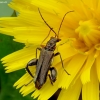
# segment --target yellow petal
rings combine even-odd
[[[82,54],[78,54],[76,55],[70,60],[68,64],[64,63],[65,68],[66,70],[67,71],[71,74],[69,75],[67,75],[67,73],[66,74],[64,70],[63,73],[60,77],[59,80],[60,78],[59,83],[59,87],[62,87],[67,89],[68,88],[70,84],[78,73],[83,65],[87,57],[88,56],[80,55]],[[76,64],[76,62],[77,62],[77,63]],[[63,70],[63,69],[62,68],[62,70]],[[63,76],[63,77],[62,78],[62,76]]]
[[[98,1],[100,0],[82,0],[85,4],[87,6],[91,9],[96,9],[98,6]]]
[[[83,71],[80,77],[81,77],[82,84],[84,84],[90,81],[90,72],[91,68],[94,63],[95,59],[94,57],[94,53],[93,53],[89,55],[85,64],[83,67]]]
[[[66,98],[69,100],[78,100],[78,99],[80,95],[82,85],[80,79],[78,79],[74,85],[69,87],[66,91],[66,89],[62,89],[57,100],[66,100]]]
[[[30,46],[32,47],[25,48],[21,50],[15,52],[11,54],[10,54],[7,56],[1,59],[2,62],[3,60],[3,63],[5,63],[4,66],[8,66],[4,68],[8,71],[6,71],[7,73],[17,70],[24,68],[25,68],[27,63],[32,59],[36,57],[36,53],[34,52],[36,52],[36,48],[34,46]]]
[[[97,75],[100,83],[100,54],[96,59],[96,65]]]
[[[75,56],[73,55],[77,54],[77,51],[69,44],[71,43],[68,44],[66,43],[58,47],[58,51],[59,51],[63,60],[70,57]]]
[[[34,97],[35,98],[38,97],[38,100],[46,100],[51,97],[58,89],[57,85],[58,83],[56,82],[54,83],[54,85],[52,85],[49,79],[46,81],[46,83],[43,85],[43,87],[39,90],[36,89],[35,92],[32,94],[32,97]],[[39,97],[38,96],[39,96]]]
[[[99,84],[96,72],[95,66],[92,66],[91,73],[90,71],[91,75],[90,78],[90,82],[87,83],[83,85],[82,92],[82,99],[85,100],[99,100]]]
[[[23,93],[23,96],[25,96],[30,93],[34,91],[35,89],[34,81],[32,77],[27,73],[23,75],[14,85],[14,88],[16,85],[16,89],[21,88],[20,91],[22,95]],[[31,71],[34,73],[35,73],[35,71]],[[31,82],[31,83],[30,84],[30,82]]]

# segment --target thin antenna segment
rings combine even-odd
[[[74,11],[70,11],[68,12],[64,15],[60,25],[58,30],[58,34],[52,29],[54,28],[51,28],[49,24],[46,22],[41,13],[39,7],[38,9],[39,13],[41,17],[45,23],[50,29],[49,33],[45,39],[44,39],[42,43],[43,43],[50,34],[51,30],[55,33],[55,38],[57,36],[58,39],[59,37],[59,33],[63,22],[67,14],[71,12],[75,12]]]
[[[54,32],[57,37],[58,37],[58,36],[54,30],[53,31],[53,27],[52,29],[49,25],[44,19],[41,13],[39,7],[38,9],[39,13],[41,17],[47,26]]]
[[[51,30],[51,28],[49,32],[49,33],[42,42],[41,44],[45,41],[50,34]],[[52,29],[53,29],[53,28],[52,27]]]
[[[71,12],[75,12],[74,11],[70,11],[68,12],[64,15],[59,28],[58,32],[58,36],[59,38],[59,33],[63,22],[66,15]]]

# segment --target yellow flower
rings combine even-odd
[[[26,74],[21,77],[21,78],[13,85],[18,87],[16,88],[21,88],[20,91],[24,96],[32,92],[32,97],[36,98],[37,96],[39,100],[46,100],[52,96],[57,90],[58,88],[62,88],[62,89],[59,95],[58,100],[65,100],[66,98],[69,100],[78,100],[79,97],[82,89],[82,100],[99,100],[99,92],[100,70],[100,36],[100,0],[14,0],[8,5],[12,8],[19,12],[19,13],[18,17],[8,18],[0,18],[0,26],[3,28],[0,28],[0,32],[1,32],[8,35],[14,36],[16,38],[14,40],[18,42],[25,43],[25,47],[21,50],[15,52],[3,58],[2,60],[4,64],[7,73],[21,69],[25,67],[28,61],[34,58],[35,58],[36,53],[36,49],[41,43],[45,38],[47,36],[50,29],[48,27],[43,21],[39,13],[38,8],[40,8],[42,14],[47,23],[56,31],[54,32],[58,32],[61,21],[66,12],[74,10],[74,12],[68,13],[65,18],[62,24],[61,31],[60,29],[59,37],[62,41],[58,43],[55,52],[59,51],[61,54],[63,61],[64,66],[66,70],[71,75],[67,75],[62,67],[61,62],[59,56],[55,57],[54,56],[54,60],[52,64],[57,70],[57,78],[56,82],[52,85],[48,77],[47,80],[40,90],[36,90],[34,83],[32,82],[28,84],[33,78],[26,72]],[[49,40],[51,36],[55,36],[56,35],[52,32],[51,32],[49,37],[45,40],[43,44],[45,45],[48,40]],[[31,72],[34,74],[36,69],[36,67],[30,67]],[[24,85],[29,84],[26,86]]]

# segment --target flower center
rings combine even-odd
[[[84,54],[87,55],[91,54],[92,52],[96,52],[95,53],[94,57],[97,57],[100,53],[100,33],[99,24],[98,24],[96,19],[93,19],[85,21],[81,21],[80,20],[79,25],[75,30],[76,35],[76,39],[72,44],[75,49],[79,52]]]
[[[83,41],[86,46],[89,47],[93,46],[93,45],[98,43],[100,39],[98,36],[99,33],[100,35],[100,30],[99,32],[97,21],[92,19],[92,20],[85,21],[81,21],[79,22],[79,26],[78,27],[75,31],[78,36],[79,40]]]
[[[79,34],[82,36],[90,34],[91,30],[91,28],[89,24],[91,24],[87,21],[83,22],[82,21],[78,24],[80,25],[77,30],[78,32],[79,30]]]
[[[96,50],[100,50],[100,43],[98,44],[96,44],[95,47]]]

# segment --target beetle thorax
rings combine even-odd
[[[51,37],[49,41],[47,43],[45,47],[46,50],[50,51],[54,51],[56,46],[56,43],[60,41],[61,40],[55,37]]]
[[[51,37],[49,41],[47,43],[45,47],[46,50],[50,51],[54,51],[56,46],[57,38],[53,37]]]

